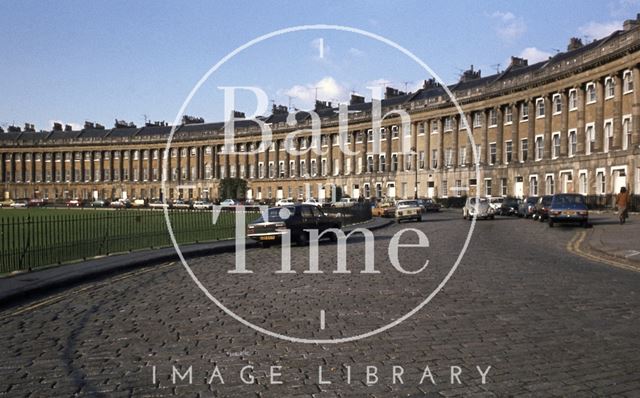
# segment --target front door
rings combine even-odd
[[[614,170],[613,173],[613,193],[619,193],[621,188],[623,187],[627,187],[626,176],[626,174],[624,170]]]
[[[523,178],[521,177],[516,177],[516,180],[514,188],[514,193],[515,197],[519,198],[523,198],[524,194]]]

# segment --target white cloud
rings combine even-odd
[[[349,90],[343,85],[338,82],[331,76],[327,76],[314,83],[303,85],[295,85],[290,88],[279,92],[283,95],[289,96],[295,100],[294,105],[299,108],[306,109],[313,108],[317,90],[317,96],[319,100],[325,100],[343,102],[348,101],[349,97]]]
[[[508,42],[513,41],[526,32],[526,25],[523,18],[515,16],[512,12],[506,12],[496,11],[489,16],[495,21],[494,29],[499,37]]]
[[[545,61],[553,55],[548,52],[539,49],[535,47],[528,47],[521,51],[518,57],[527,59],[529,64],[533,64],[541,61]]]
[[[586,36],[590,39],[599,39],[609,35],[613,32],[622,28],[622,21],[618,21],[598,22],[592,21],[588,23],[578,28],[578,29],[581,34]]]

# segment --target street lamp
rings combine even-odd
[[[415,147],[412,147],[411,150],[414,153],[415,157],[414,168],[415,172],[414,189],[414,199],[418,200],[418,155]]]

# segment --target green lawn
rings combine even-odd
[[[28,209],[0,209],[0,273],[39,267],[115,253],[141,249],[163,247],[171,245],[163,210],[148,210],[66,209],[30,208]],[[178,243],[203,242],[234,238],[235,230],[235,213],[222,212],[216,224],[212,224],[212,213],[208,211],[172,211],[170,213],[171,224]],[[257,217],[258,213],[247,213],[246,222],[251,221]]]

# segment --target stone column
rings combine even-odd
[[[487,155],[489,150],[488,139],[489,111],[486,109],[482,111],[483,117],[482,133],[480,161],[481,165],[488,165],[487,159]]]
[[[547,94],[543,97],[545,113],[544,122],[544,136],[543,138],[544,142],[543,159],[551,159],[551,151],[552,141],[551,137],[552,121],[553,114],[551,96],[550,94]]]
[[[327,170],[327,176],[333,176],[334,172],[333,167],[333,158],[334,160],[333,151],[333,142],[334,134],[329,134],[328,137],[328,141]]]
[[[604,86],[602,78],[598,78],[595,83],[596,95],[596,102],[594,105],[596,109],[595,115],[595,149],[591,152],[602,152],[604,149],[604,130],[603,126],[604,116]]]
[[[288,178],[294,177],[291,175],[290,160],[290,146],[285,142],[287,141],[283,140],[283,143],[285,151],[284,155],[285,159],[284,158],[285,177]],[[245,173],[246,171],[246,165],[245,167]]]
[[[465,139],[466,144],[465,157],[466,161],[465,164],[471,166],[475,164],[475,160],[474,155],[475,147],[473,147],[479,143],[474,141],[476,140],[472,140],[474,128],[473,130],[473,114],[470,112],[466,113],[467,125],[468,129],[466,130]]]
[[[496,139],[496,165],[504,164],[504,111],[502,106],[498,106],[495,110],[497,114]]]
[[[535,102],[532,97],[527,100],[528,116],[528,128],[527,132],[528,152],[528,162],[535,162],[535,125],[536,115]]]
[[[425,137],[425,148],[424,146],[425,154],[425,170],[429,170],[431,165],[430,160],[430,154],[431,150],[430,145],[430,122],[428,121],[424,121]]]
[[[311,176],[311,158],[313,150],[311,147],[313,142],[312,137],[305,137],[304,140],[306,140],[307,144],[307,148],[305,166],[305,173],[309,176]]]
[[[640,66],[637,65],[633,67],[632,73],[633,89],[632,120],[632,142],[635,147],[640,143]]]
[[[459,115],[456,115],[452,117],[452,124],[453,130],[452,128],[453,138],[453,149],[452,164],[454,168],[459,168],[459,124],[460,126],[459,119]]]
[[[293,140],[292,144],[295,149],[296,149],[295,162],[295,169],[296,171],[292,177],[301,177],[304,173],[302,169],[301,171],[301,167],[300,163],[301,157],[299,153],[300,149],[300,140],[301,139],[297,138]]]
[[[389,129],[385,129],[387,136],[385,154],[386,163],[385,164],[385,171],[387,172],[391,172],[392,162],[392,133],[390,127]]]
[[[569,113],[568,100],[567,89],[563,89],[560,93],[561,102],[562,106],[561,123],[560,132],[560,156],[564,158],[568,156],[568,117]]]
[[[520,148],[519,129],[520,121],[519,110],[520,110],[518,101],[507,106],[511,106],[512,114],[511,137],[512,145],[512,163],[519,163],[520,159]]]
[[[443,117],[439,117],[437,120],[438,130],[438,142],[437,159],[438,165],[437,169],[443,170],[444,168],[444,128]]]
[[[622,86],[621,71],[615,73],[613,77],[614,88],[613,111],[613,144],[610,150],[618,150],[622,149],[623,132],[622,131]]]
[[[0,153],[0,182],[5,183],[3,182],[7,182],[6,179],[6,162],[5,157],[6,159],[7,154],[3,153]],[[33,161],[34,163],[33,155],[32,158],[32,163]],[[4,196],[2,196],[3,201],[4,200]],[[33,169],[33,163],[31,168]],[[5,193],[1,194],[4,195],[4,194]]]
[[[577,112],[577,125],[576,136],[577,142],[576,155],[580,155],[585,154],[586,149],[588,144],[587,141],[588,139],[585,134],[585,110],[586,102],[584,85],[581,84],[574,87],[576,90]]]
[[[280,174],[279,161],[280,163],[280,149],[281,141],[279,140],[274,140],[273,146],[274,148],[274,178],[279,178]]]

